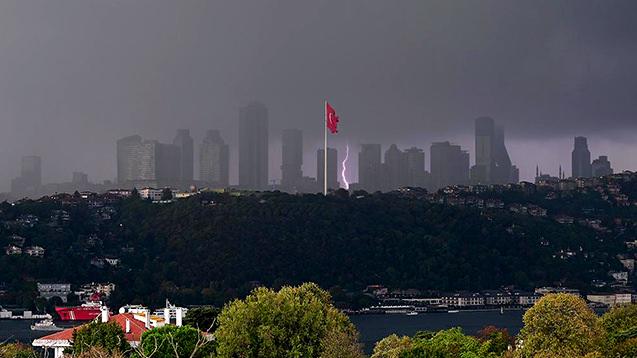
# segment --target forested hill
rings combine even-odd
[[[26,238],[26,245],[39,245],[47,250],[43,258],[24,255],[1,255],[0,260],[0,281],[12,292],[25,292],[38,281],[83,283],[94,281],[112,281],[118,286],[114,300],[121,302],[161,303],[167,297],[184,304],[219,303],[247,293],[256,283],[275,287],[311,281],[329,289],[338,286],[345,289],[359,290],[370,284],[382,284],[390,287],[441,290],[486,289],[509,285],[525,288],[557,284],[585,288],[594,280],[608,280],[608,271],[622,268],[615,256],[624,248],[623,242],[609,240],[593,229],[580,225],[563,225],[550,218],[515,214],[507,210],[462,209],[396,193],[351,196],[342,191],[330,196],[269,193],[241,196],[207,193],[165,204],[152,203],[135,197],[100,205],[84,200],[64,201],[49,199],[2,205],[0,243],[8,245],[13,234]],[[117,258],[121,260],[116,266],[100,265],[100,258]],[[23,225],[23,218],[29,214],[38,219],[34,225]],[[19,301],[29,298],[9,295],[9,299]]]

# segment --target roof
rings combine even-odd
[[[131,345],[136,346],[141,341],[141,337],[144,332],[148,330],[145,326],[144,323],[134,318],[134,315],[130,313],[125,313],[114,315],[109,317],[109,322],[114,322],[118,324],[125,333],[125,338]],[[67,329],[40,338],[33,341],[33,346],[49,347],[58,346],[70,346],[74,331],[86,325],[86,324],[80,326]],[[126,333],[126,320],[130,321],[130,332]]]

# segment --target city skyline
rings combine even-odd
[[[117,180],[104,182],[105,188],[137,186],[165,186],[182,187],[197,184],[221,187],[236,186],[247,189],[268,189],[275,187],[288,191],[313,192],[319,188],[315,186],[323,181],[315,175],[321,173],[322,165],[316,156],[316,171],[313,177],[303,165],[303,158],[306,154],[303,145],[303,131],[296,129],[287,129],[282,132],[281,153],[291,152],[282,156],[281,162],[289,161],[288,170],[293,178],[287,185],[284,181],[286,166],[280,165],[278,180],[269,175],[267,186],[243,185],[229,181],[229,171],[233,165],[230,160],[230,150],[218,130],[208,130],[204,139],[199,144],[199,152],[196,157],[193,149],[185,154],[181,152],[180,143],[185,137],[189,147],[193,147],[195,142],[192,138],[188,129],[178,129],[173,144],[166,144],[154,139],[144,139],[138,135],[127,136],[117,141]],[[425,149],[416,147],[400,148],[395,144],[361,144],[355,165],[348,162],[348,179],[355,189],[390,191],[403,186],[419,186],[434,190],[446,185],[493,184],[517,183],[517,167],[510,159],[507,152],[503,126],[495,126],[495,121],[488,117],[480,117],[475,120],[475,133],[474,142],[476,150],[482,157],[473,158],[465,146],[447,141],[431,143],[428,163]],[[588,149],[586,137],[577,136],[571,159],[573,163],[583,160],[586,172],[578,171],[567,177],[585,177],[606,175],[614,172],[608,155],[599,154],[595,160]],[[485,181],[475,174],[476,167],[488,162],[490,156],[503,158],[511,175],[508,180]],[[362,170],[365,176],[369,171],[358,164],[365,147],[376,151],[371,157],[377,167],[371,170],[377,182],[360,183]],[[245,118],[246,109],[256,113],[257,122],[264,120],[267,128],[267,106],[254,102],[240,110],[239,117]],[[340,166],[343,158],[339,156],[338,160],[330,159],[330,167],[334,167],[330,187],[341,187]],[[102,184],[96,181],[89,181],[89,175],[84,172],[73,172],[70,183],[82,188],[91,183]],[[190,178],[184,179],[183,162],[199,162],[198,175],[190,168]],[[41,157],[25,155],[22,162],[37,159],[41,186],[55,183],[42,183]],[[442,169],[439,163],[455,162],[463,162],[455,169]],[[19,186],[25,176],[23,163],[23,174],[12,180]],[[221,145],[206,154],[205,144]],[[539,162],[535,167],[546,177],[550,177],[551,170],[540,170]],[[566,165],[559,165],[559,177],[566,173]],[[576,155],[577,150],[586,152],[583,159]],[[265,134],[265,141],[269,142],[269,136],[261,127],[260,132]],[[493,149],[479,151],[486,144]],[[269,156],[264,156],[270,168]],[[535,182],[537,173],[535,177],[526,181]],[[322,156],[320,147],[316,153]],[[211,176],[220,180],[210,180]]]
[[[376,0],[347,2],[320,0],[302,6],[292,0],[271,4],[258,1],[178,4],[164,0],[141,0],[131,4],[70,0],[62,4],[8,0],[0,4],[0,49],[5,56],[0,66],[0,122],[0,191],[10,190],[10,180],[18,175],[22,155],[42,156],[44,182],[65,181],[73,171],[85,171],[93,181],[114,180],[115,168],[113,141],[135,132],[171,144],[176,128],[189,128],[196,143],[209,128],[221,130],[232,154],[237,155],[236,109],[255,99],[267,104],[270,115],[270,177],[279,178],[280,132],[288,127],[304,130],[304,162],[309,163],[321,141],[322,102],[327,95],[343,119],[341,131],[331,142],[340,152],[363,143],[397,144],[399,148],[428,148],[432,143],[446,140],[463,145],[474,158],[471,119],[488,115],[507,128],[507,149],[512,160],[519,166],[521,179],[532,180],[536,162],[556,173],[560,164],[569,173],[572,137],[587,136],[591,152],[610,156],[616,171],[637,168],[635,133],[637,129],[632,95],[637,89],[637,69],[633,65],[637,52],[637,26],[630,16],[637,8],[635,2],[550,2],[535,4],[500,2],[407,2],[398,7]],[[238,169],[231,169],[230,182],[237,181]],[[305,169],[312,175],[312,164]]]

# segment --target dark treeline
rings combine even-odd
[[[24,201],[15,205],[5,203],[0,206],[2,221],[9,222],[27,213],[40,217],[40,222],[32,227],[15,228],[6,223],[0,230],[1,244],[9,244],[9,235],[18,234],[28,239],[27,244],[43,246],[47,251],[43,259],[20,255],[0,257],[0,282],[4,282],[9,292],[2,300],[24,305],[35,298],[35,281],[78,283],[112,281],[118,286],[111,303],[161,304],[166,297],[182,304],[219,304],[246,294],[257,284],[276,287],[310,281],[332,290],[336,302],[358,305],[363,296],[352,295],[371,283],[397,288],[415,288],[423,290],[479,290],[514,285],[522,289],[558,284],[586,289],[593,279],[608,279],[608,271],[622,268],[616,258],[624,243],[606,240],[593,230],[579,225],[562,225],[548,218],[515,215],[504,209],[486,213],[477,209],[460,209],[409,197],[398,193],[354,195],[341,191],[327,197],[320,195],[290,195],[276,192],[242,196],[208,193],[166,204],[155,204],[136,198],[122,199],[113,205],[116,211],[110,220],[97,220],[85,201],[66,206],[55,200]],[[47,225],[52,212],[57,209],[67,210],[71,218],[67,225]],[[119,266],[98,268],[90,263],[95,257],[116,257],[121,259]],[[565,260],[556,255],[562,250],[574,250],[581,253]]]

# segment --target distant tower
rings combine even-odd
[[[22,158],[21,165],[21,176],[27,186],[36,188],[42,185],[42,181],[41,158],[38,156],[26,156]]]
[[[38,156],[24,156],[21,161],[21,174],[19,178],[14,178],[11,182],[11,191],[15,196],[29,194],[31,195],[41,187],[42,181],[41,158]]]
[[[432,186],[437,189],[450,185],[464,185],[468,184],[469,178],[469,153],[465,151],[458,145],[453,145],[448,142],[439,142],[431,144],[430,165],[430,169],[432,182]]]
[[[229,147],[222,138],[218,130],[208,130],[200,146],[200,180],[217,187],[224,188],[229,185]]]
[[[117,180],[119,185],[126,185],[127,183],[137,179],[140,175],[140,166],[138,153],[139,147],[142,142],[142,138],[138,135],[133,135],[121,139],[117,141]]]
[[[592,165],[592,173],[594,177],[600,177],[613,174],[613,170],[607,156],[599,156],[598,159],[593,160]]]
[[[363,189],[370,192],[381,190],[381,172],[382,168],[381,159],[381,144],[362,144],[359,154],[358,164],[359,182],[359,186]]]
[[[405,151],[407,171],[407,185],[413,187],[426,187],[425,154],[423,150],[419,148],[413,147],[406,150]]]
[[[302,131],[297,129],[287,129],[283,131],[282,138],[282,156],[281,175],[282,173],[281,185],[283,188],[289,190],[297,188],[301,183],[303,176],[302,170],[303,160],[303,140]]]
[[[338,169],[337,154],[337,150],[333,148],[328,148],[328,159],[327,163],[328,167],[327,175],[328,179],[328,189],[335,190],[339,188],[338,177]],[[324,149],[318,149],[317,152],[317,181],[320,188],[324,188]]]
[[[476,183],[487,184],[491,184],[493,172],[495,168],[494,152],[495,144],[495,129],[494,120],[489,117],[480,117],[475,120],[475,167],[473,170],[472,180]]]
[[[194,158],[194,143],[193,139],[190,135],[190,131],[187,129],[179,129],[173,141],[173,145],[179,147],[180,151],[180,161],[181,163],[179,179],[182,185],[188,185],[192,184],[193,180],[194,164],[193,166]]]
[[[262,104],[257,102],[253,102],[244,107],[240,108],[239,113],[239,186],[245,189],[263,190],[268,188],[268,153],[269,149],[268,142],[268,109]]]
[[[385,159],[383,167],[384,190],[391,191],[407,184],[408,178],[407,158],[404,152],[399,149],[395,144],[392,144],[385,153]]]
[[[574,148],[572,152],[572,177],[577,178],[579,177],[588,178],[592,176],[592,172],[591,161],[590,157],[591,155],[587,145],[587,139],[584,137],[575,137],[574,142]]]
[[[489,184],[504,184],[517,181],[518,173],[513,167],[505,144],[504,135],[504,129],[501,127],[496,127],[493,119],[489,117],[480,117],[475,120],[475,144],[476,158],[475,165],[471,171],[472,183]]]

